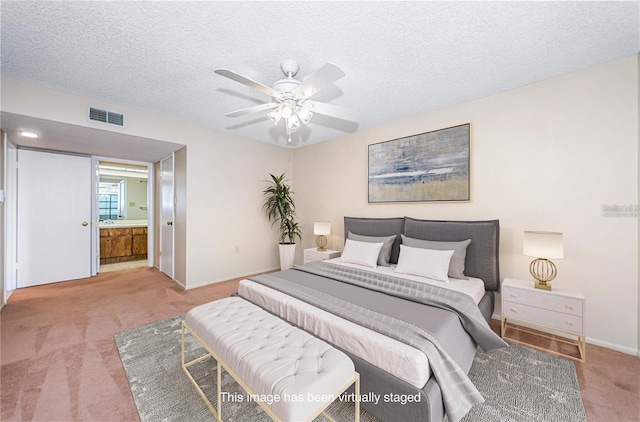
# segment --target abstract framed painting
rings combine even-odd
[[[401,202],[458,201],[470,201],[470,123],[369,145],[368,150],[368,203]]]

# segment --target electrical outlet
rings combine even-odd
[[[234,251],[234,253],[240,253],[240,246],[235,246]]]

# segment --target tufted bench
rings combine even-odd
[[[302,421],[311,420],[321,413],[329,419],[334,420],[323,410],[355,382],[355,397],[359,398],[359,377],[351,360],[345,354],[306,332],[293,326],[250,302],[238,297],[230,297],[199,306],[188,312],[182,324],[182,367],[204,401],[217,419],[222,420],[221,366],[248,392],[250,398],[258,403],[273,420],[280,421]],[[188,370],[190,366],[211,357],[217,361],[217,405],[215,409]],[[205,347],[208,353],[185,364],[185,328]],[[355,421],[359,422],[359,400],[355,399]]]

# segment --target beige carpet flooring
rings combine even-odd
[[[137,421],[138,417],[113,337],[117,333],[184,313],[197,305],[228,296],[236,290],[237,280],[185,291],[155,269],[139,268],[101,274],[96,277],[17,290],[11,297],[0,315],[1,341],[0,353],[1,381],[0,421]],[[638,358],[588,344],[586,364],[575,363],[589,421],[640,421],[640,362]],[[497,332],[499,324],[495,320],[491,325]]]

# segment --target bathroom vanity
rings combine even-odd
[[[135,220],[120,220],[110,224],[100,223],[100,263],[105,264],[147,259],[147,236],[148,232],[147,221]]]

